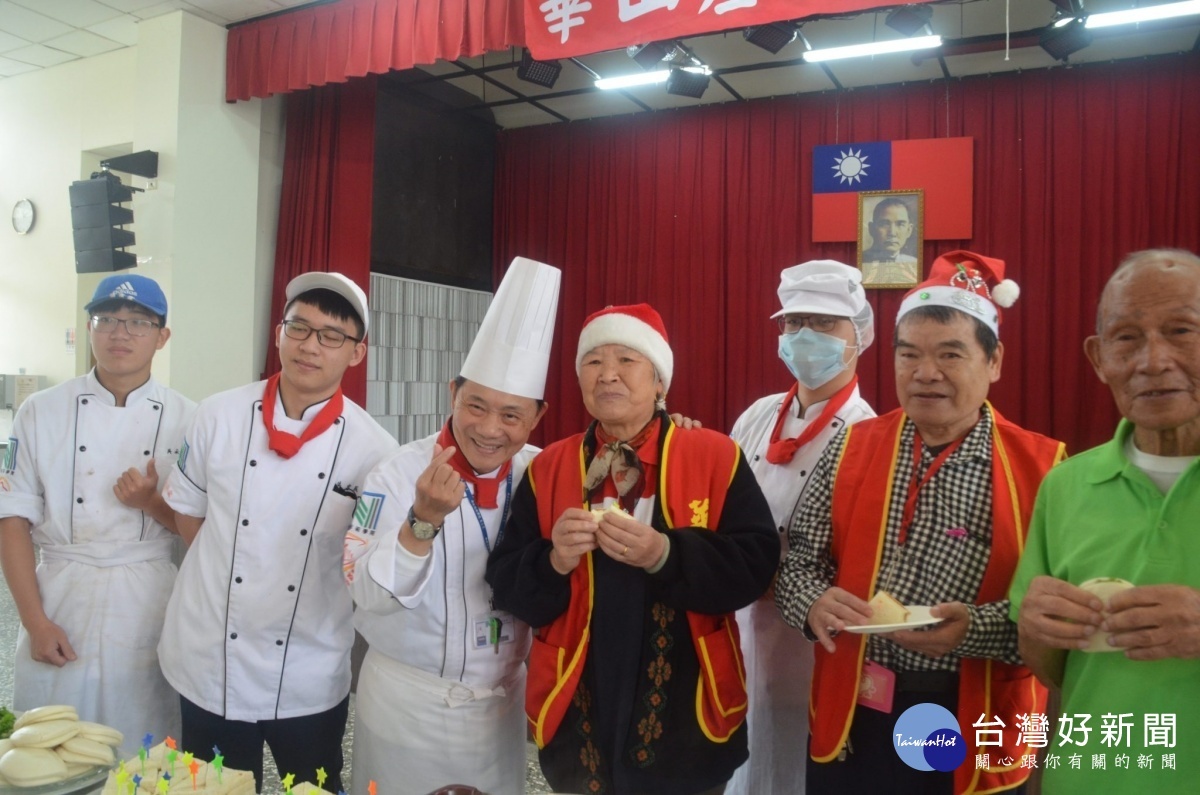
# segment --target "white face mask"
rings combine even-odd
[[[810,389],[816,389],[828,383],[848,368],[845,359],[846,341],[805,327],[794,333],[780,335],[778,355],[801,384]]]

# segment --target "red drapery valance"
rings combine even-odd
[[[648,301],[662,312],[677,360],[669,406],[724,432],[755,398],[786,389],[790,377],[776,355],[778,331],[768,316],[779,307],[775,292],[781,268],[816,257],[855,262],[853,243],[811,243],[812,147],[835,142],[962,136],[975,138],[974,239],[926,243],[925,263],[951,249],[966,248],[1006,260],[1023,293],[1002,323],[1003,373],[991,396],[1005,416],[1066,441],[1073,452],[1110,437],[1117,417],[1109,389],[1098,381],[1083,355],[1082,340],[1092,331],[1100,290],[1122,255],[1146,247],[1200,248],[1200,116],[1200,54],[768,100],[501,132],[496,183],[496,281],[513,256],[522,255],[559,266],[565,273],[546,396],[552,408],[537,431],[548,442],[584,428],[586,419],[575,378],[574,351],[584,316],[606,305]],[[872,290],[878,333],[858,370],[865,395],[880,412],[896,407],[890,340],[903,290]]]
[[[477,55],[524,44],[522,0],[343,0],[339,2],[306,8],[232,28],[228,34],[226,100],[231,102],[346,81],[350,78],[410,68],[417,64]]]

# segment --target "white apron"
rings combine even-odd
[[[804,794],[807,756],[809,693],[814,664],[813,644],[800,631],[785,624],[775,603],[773,587],[766,595],[737,613],[749,693],[748,725],[749,759],[732,776],[724,795],[800,795]],[[786,465],[770,464],[765,455],[784,394],[778,394],[759,399],[737,420],[731,435],[742,447],[769,504],[781,539],[781,561],[788,551],[787,530],[801,503],[811,473],[830,439],[845,426],[876,415],[856,390],[830,423]],[[806,411],[807,421],[795,416],[795,402],[781,431],[782,438],[795,438],[820,414],[826,403],[815,404]]]
[[[356,603],[355,624],[371,646],[358,681],[352,792],[364,793],[370,779],[380,785],[379,792],[415,792],[423,795],[449,783],[470,784],[495,795],[523,792],[525,775],[524,661],[530,645],[530,628],[510,615],[491,610],[491,588],[483,579],[489,544],[496,543],[511,493],[501,485],[496,508],[481,508],[478,515],[467,498],[446,519],[426,559],[402,551],[396,538],[416,492],[416,481],[429,465],[437,435],[409,443],[367,477],[354,522],[345,538],[346,575]],[[480,646],[485,617],[500,617],[504,626],[499,646]],[[518,483],[537,449],[526,447],[512,458],[512,484]],[[399,789],[388,789],[382,782],[396,782]]]
[[[369,781],[376,781],[377,792],[392,795],[424,795],[448,784],[466,784],[492,795],[511,795],[524,792],[526,769],[525,669],[523,665],[511,679],[490,690],[438,678],[369,649],[360,671],[359,692],[371,692],[374,697],[357,700],[353,747],[351,795],[367,795]]]
[[[111,490],[133,458],[145,460],[143,451],[153,451],[161,478],[170,468],[168,434],[163,426],[163,403],[131,397],[126,408],[117,408],[95,394],[74,395],[72,414],[47,412],[40,424],[71,422],[73,450],[65,449],[60,472],[41,474],[64,480],[49,487],[69,492],[69,519],[66,499],[47,494],[47,522],[34,529],[34,539],[42,554],[37,576],[45,613],[65,631],[78,659],[61,668],[31,659],[28,634],[22,628],[18,634],[14,681],[14,708],[23,710],[47,704],[68,703],[76,706],[81,718],[112,725],[125,735],[121,756],[133,755],[146,732],[160,738],[180,732],[179,699],[160,671],[156,649],[176,571],[171,559],[177,541],[150,518],[121,504]],[[31,441],[45,436],[35,428]]]

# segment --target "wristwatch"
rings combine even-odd
[[[436,525],[417,519],[411,506],[406,518],[414,537],[419,540],[425,541],[432,540],[443,528],[445,523]]]

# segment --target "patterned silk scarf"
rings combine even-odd
[[[588,467],[584,484],[585,490],[590,496],[610,475],[616,488],[619,504],[630,513],[641,495],[640,487],[644,471],[637,452],[643,445],[657,439],[660,417],[656,414],[648,424],[633,438],[627,441],[622,441],[608,435],[597,422],[595,429],[597,453]]]
[[[343,412],[343,395],[340,386],[299,437],[287,432],[276,429],[274,425],[274,417],[280,374],[276,373],[267,380],[262,403],[262,416],[269,438],[269,448],[285,459],[289,459],[297,453],[305,443],[321,434],[330,427]]]
[[[487,478],[479,476],[470,464],[454,437],[451,429],[450,420],[446,421],[440,433],[437,443],[444,449],[452,446],[456,448],[456,452],[449,462],[450,466],[456,471],[463,480],[471,485],[473,498],[478,507],[486,509],[494,509],[498,507],[498,492],[500,484],[505,481],[511,467],[511,459],[503,464],[495,477]]]

